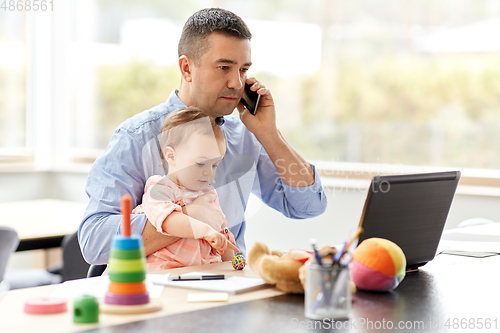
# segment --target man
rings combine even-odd
[[[305,218],[317,216],[325,211],[327,202],[319,177],[313,166],[308,163],[289,146],[276,127],[274,102],[269,90],[254,78],[247,78],[247,72],[251,65],[250,31],[241,18],[223,9],[213,8],[199,11],[189,18],[184,27],[179,44],[179,65],[182,77],[180,89],[173,91],[166,102],[130,118],[117,128],[104,154],[97,159],[90,172],[86,188],[90,201],[79,229],[79,240],[85,259],[91,264],[104,264],[108,262],[112,238],[120,232],[120,197],[128,193],[132,196],[134,206],[141,204],[145,181],[152,175],[166,173],[160,156],[159,139],[163,120],[168,113],[187,106],[196,106],[210,116],[218,117],[227,142],[227,153],[217,169],[214,186],[217,191],[224,215],[208,203],[214,198],[205,196],[184,207],[183,213],[199,220],[227,219],[230,230],[235,236],[237,246],[244,254],[246,250],[244,239],[246,224],[244,212],[250,193],[254,193],[268,205],[292,218]],[[146,256],[174,242],[178,239],[161,234],[147,221],[146,215],[132,215],[132,232],[142,234]],[[253,116],[240,102],[245,83],[252,84],[252,89],[261,96],[257,114]],[[236,107],[240,117],[228,116]],[[178,218],[179,212],[166,218]]]

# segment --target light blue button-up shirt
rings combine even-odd
[[[187,106],[178,98],[176,89],[166,102],[132,117],[120,125],[115,132],[106,150],[93,164],[86,185],[86,191],[90,200],[79,228],[79,242],[86,261],[93,264],[104,264],[108,262],[113,236],[119,234],[121,226],[120,198],[127,193],[131,195],[133,208],[141,203],[146,181],[151,175],[165,175],[166,171],[161,159],[160,136],[163,120],[168,113]],[[327,200],[318,174],[313,165],[315,181],[312,185],[305,187],[295,187],[285,184],[280,178],[275,167],[264,149],[252,133],[248,131],[239,118],[234,116],[226,116],[221,127],[226,139],[227,148],[225,156],[217,168],[214,185],[216,189],[221,207],[226,217],[231,232],[235,235],[237,246],[244,255],[246,251],[244,236],[246,225],[244,213],[251,192],[253,193],[269,206],[283,213],[287,217],[299,219],[313,217],[323,213],[326,208]],[[132,232],[136,234],[142,234],[147,218],[144,214],[133,214],[131,218]]]

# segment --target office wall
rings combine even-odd
[[[319,244],[341,244],[353,229],[357,227],[366,196],[366,192],[347,192],[336,192],[331,188],[327,188],[328,206],[326,212],[320,216],[306,220],[293,220],[285,218],[279,213],[262,204],[257,213],[249,218],[246,236],[247,249],[256,241],[261,241],[269,244],[273,244],[273,248],[284,250],[292,248],[310,248],[310,238],[316,238]],[[454,228],[461,222],[468,219],[481,217],[500,222],[500,197],[477,196],[457,194],[452,205],[445,228]]]
[[[308,248],[310,238],[316,238],[319,244],[337,244],[342,242],[351,230],[355,228],[359,220],[365,197],[367,192],[350,189],[336,189],[329,186],[326,190],[329,203],[326,212],[321,216],[306,220],[293,220],[284,217],[252,196],[248,205],[247,214],[248,225],[246,235],[247,249],[256,241],[262,241],[277,249],[287,250],[293,247]],[[87,176],[85,172],[2,172],[0,176],[0,202],[7,202],[50,198],[80,202],[87,202],[87,197],[84,189]],[[449,215],[446,228],[453,228],[466,219],[480,217],[500,221],[500,197],[457,194]]]
[[[0,172],[0,202],[8,202],[40,199],[47,195],[50,189],[46,183],[47,178],[47,173],[43,172]]]
[[[41,199],[48,198],[80,202],[87,202],[87,197],[85,191],[86,173],[76,172],[19,171],[21,172],[0,172],[0,202],[9,202]]]

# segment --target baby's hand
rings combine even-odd
[[[229,241],[233,244],[236,245],[235,240],[234,234],[227,228],[224,228],[222,231],[222,232],[228,241]]]
[[[225,235],[222,234],[218,232],[214,232],[205,236],[204,238],[218,253],[222,255],[227,248],[229,248],[237,252],[239,252],[239,251],[236,246],[227,240]]]

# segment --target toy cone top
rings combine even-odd
[[[131,201],[132,201],[130,194],[127,194],[122,197],[121,202],[121,213],[123,217],[122,222],[122,235],[125,237],[130,237],[131,235],[131,225],[130,216],[132,209],[132,205]]]

